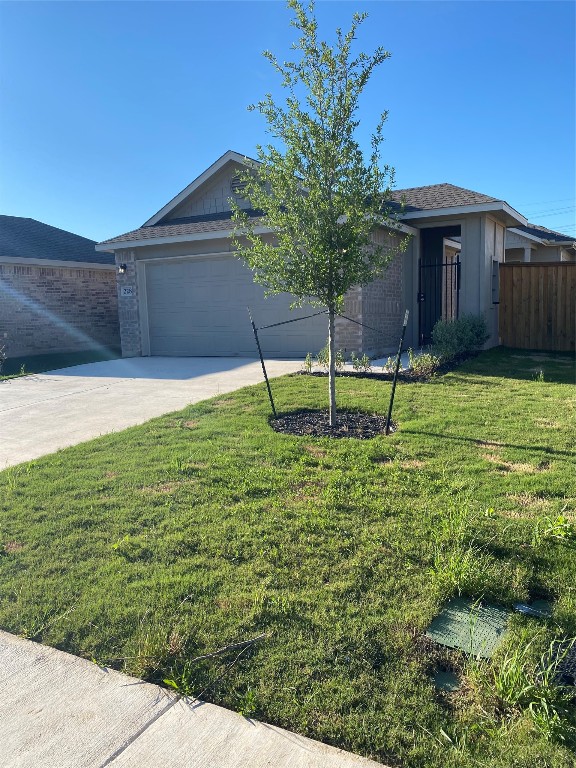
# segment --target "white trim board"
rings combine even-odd
[[[472,213],[486,213],[490,211],[502,211],[520,223],[524,225],[528,223],[524,217],[504,202],[495,202],[472,205],[456,206],[442,208],[428,209],[420,211],[406,212],[402,213],[402,220],[409,220],[433,217],[441,217],[453,215],[460,215]]]
[[[163,237],[148,238],[140,240],[131,240],[121,241],[109,244],[101,244],[96,246],[96,251],[112,252],[127,249],[145,246],[157,245],[215,239],[226,239],[232,236],[234,230],[227,230],[213,231]],[[258,227],[254,229],[254,234],[268,234],[272,232],[269,228],[263,227]]]
[[[168,262],[186,260],[204,260],[210,258],[238,257],[235,251],[220,251],[218,252],[214,252],[191,254],[186,254],[170,256],[161,255],[156,257],[140,258],[136,259],[136,264],[152,264],[160,262],[164,263]]]
[[[8,264],[38,266],[77,269],[101,270],[116,271],[116,264],[105,264],[86,262],[74,262],[70,261],[20,257],[0,257],[0,264]]]
[[[100,244],[96,246],[96,250],[100,252],[109,252],[114,253],[115,251],[148,246],[217,239],[229,239],[235,231],[232,229],[225,230],[213,231],[142,239],[140,240],[131,240],[119,241],[107,244]],[[412,235],[416,235],[419,230],[409,225],[399,222],[394,225],[381,225],[384,229],[397,230]],[[256,234],[272,234],[273,230],[267,227],[257,227],[252,231]]]

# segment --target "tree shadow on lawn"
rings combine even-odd
[[[448,380],[457,383],[470,383],[466,376],[475,375],[486,377],[507,378],[526,381],[535,381],[541,371],[543,376],[543,383],[553,383],[576,384],[576,355],[572,352],[544,352],[498,347],[481,353],[465,362],[458,370],[457,374],[450,376]]]
[[[461,442],[472,443],[484,448],[488,447],[513,449],[518,450],[524,450],[532,452],[540,452],[546,455],[554,455],[570,457],[575,457],[575,451],[555,449],[548,446],[528,445],[521,445],[492,441],[488,441],[478,438],[450,435],[419,430],[403,429],[401,433],[406,434],[425,436]]]

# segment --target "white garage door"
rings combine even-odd
[[[247,310],[249,306],[257,327],[304,316],[321,310],[308,307],[290,311],[291,296],[285,294],[265,298],[263,288],[253,282],[251,273],[239,259],[227,256],[173,261],[150,262],[146,264],[146,285],[150,346],[150,355],[185,356],[256,356],[257,352]],[[308,351],[314,354],[327,342],[327,314],[319,316],[260,332],[260,337],[263,353],[270,356],[304,357]]]

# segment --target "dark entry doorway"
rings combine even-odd
[[[430,344],[432,329],[439,319],[447,320],[456,319],[459,315],[460,269],[460,240],[461,230],[460,226],[426,228],[421,231],[421,256],[419,262],[419,285],[418,292],[419,314],[419,340],[421,345]]]

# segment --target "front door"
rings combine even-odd
[[[457,319],[459,314],[460,266],[460,256],[456,255],[447,260],[436,263],[423,263],[420,259],[419,270],[419,290],[418,294],[419,312],[419,340],[421,346],[431,343],[432,333],[434,326],[438,320],[450,320]]]

